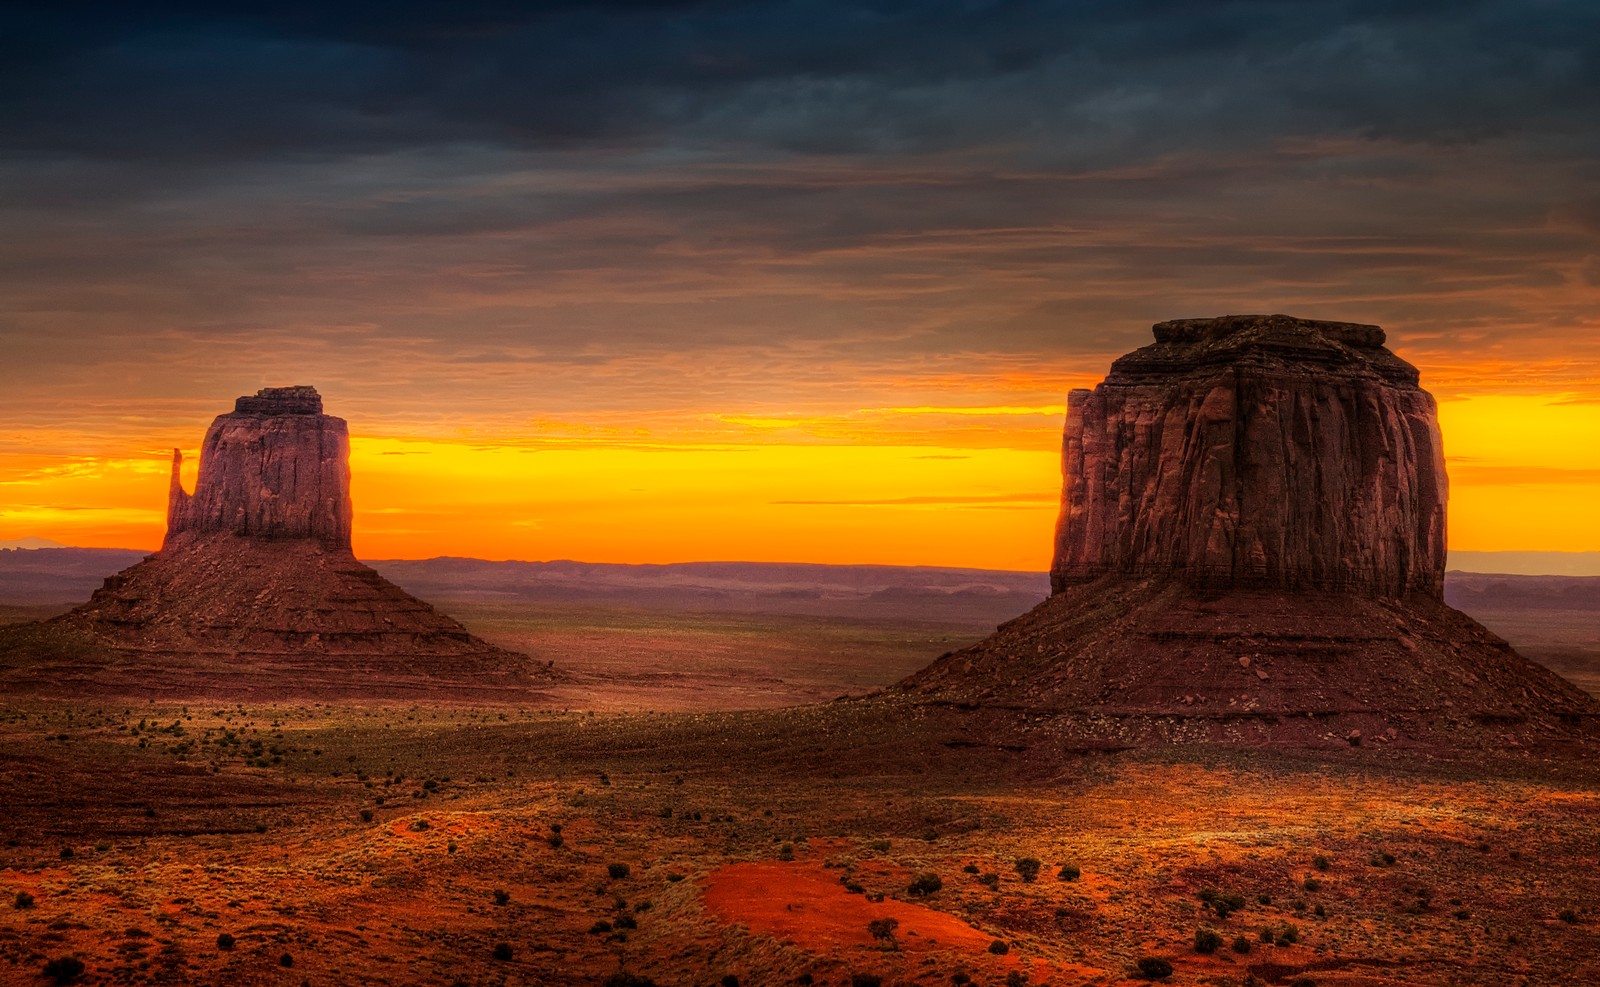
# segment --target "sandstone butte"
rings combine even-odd
[[[973,647],[948,655],[900,684],[895,694],[938,706],[1021,712],[1037,733],[1087,747],[1118,747],[1155,740],[1410,745],[1583,747],[1596,739],[1600,705],[1578,688],[1517,654],[1502,640],[1443,601],[1447,480],[1435,402],[1419,384],[1418,370],[1385,348],[1385,333],[1377,326],[1254,315],[1164,322],[1153,326],[1155,342],[1117,359],[1099,386],[1070,393],[1063,445],[1063,490],[1048,600]]]
[[[155,695],[218,694],[273,698],[308,696],[450,697],[527,696],[529,686],[550,678],[548,665],[479,640],[453,619],[387,581],[353,556],[348,427],[344,419],[324,414],[320,396],[311,386],[265,388],[213,420],[204,437],[195,491],[186,493],[180,481],[181,455],[174,450],[166,535],[160,551],[107,580],[85,605],[41,625],[30,625],[8,634],[7,646],[33,658],[4,676],[8,689],[62,694],[104,690]]]

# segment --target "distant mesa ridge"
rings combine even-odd
[[[1501,749],[1527,744],[1593,744],[1600,721],[1600,704],[1576,687],[1516,654],[1505,642],[1443,601],[1447,482],[1435,401],[1420,385],[1418,370],[1389,351],[1379,327],[1270,314],[1158,322],[1153,342],[1114,361],[1104,382],[1070,394],[1063,440],[1063,490],[1051,571],[1051,598],[978,644],[941,658],[901,683],[898,694],[973,711],[1025,711],[1030,732],[1058,743],[1114,748],[1152,741],[1465,745]]]

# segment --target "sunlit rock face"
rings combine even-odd
[[[1155,342],[1118,359],[1101,385],[1070,394],[1063,450],[1064,488],[1052,570],[1054,592],[1108,575],[1177,577],[1197,586],[1335,590],[1384,597],[1443,594],[1447,484],[1435,402],[1418,384],[1418,371],[1384,347],[1385,333],[1375,326],[1269,315],[1167,321],[1154,326]]]
[[[351,548],[351,515],[348,427],[343,419],[323,414],[321,398],[312,386],[264,388],[255,395],[237,398],[235,411],[218,416],[208,428],[202,447],[197,485],[193,494],[184,493],[179,477],[182,456],[175,451],[169,501],[166,546],[183,534],[229,534],[258,539],[312,538],[333,549]]]

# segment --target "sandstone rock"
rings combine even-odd
[[[1105,576],[1180,576],[1198,587],[1252,586],[1346,590],[1394,597],[1417,591],[1440,597],[1444,570],[1446,477],[1434,401],[1418,384],[1418,372],[1383,347],[1384,333],[1376,326],[1305,320],[1276,315],[1172,321],[1154,326],[1156,342],[1116,360],[1104,383],[1070,394],[1063,450],[1065,484],[1051,576],[1054,591]]]
[[[270,388],[237,400],[234,412],[217,417],[205,435],[195,493],[185,493],[180,482],[181,456],[175,452],[168,499],[169,527],[161,550],[111,578],[82,606],[20,636],[41,645],[55,663],[35,663],[7,679],[7,687],[133,693],[348,697],[528,695],[529,685],[550,679],[549,667],[471,636],[461,624],[401,590],[355,558],[351,550],[349,445],[346,422],[322,413],[321,397],[310,387]],[[50,641],[48,631],[72,638]]]
[[[943,658],[902,682],[895,695],[999,718],[1016,711],[1050,715],[1049,742],[1070,748],[1100,750],[1149,742],[1323,743],[1383,736],[1389,744],[1503,749],[1507,728],[1526,746],[1593,745],[1600,736],[1600,705],[1583,691],[1516,654],[1506,643],[1442,601],[1446,481],[1433,399],[1419,387],[1417,371],[1383,348],[1384,334],[1376,326],[1308,321],[1282,316],[1239,316],[1158,324],[1155,343],[1117,360],[1102,385],[1071,395],[1065,432],[1063,508],[1056,536],[1051,598],[968,649]],[[1208,708],[1189,696],[1230,696]]]
[[[237,398],[234,412],[216,417],[204,436],[198,480],[193,495],[184,493],[180,483],[181,454],[175,449],[168,519],[168,541],[183,533],[226,533],[261,539],[314,538],[330,548],[348,550],[351,545],[351,517],[348,428],[343,419],[323,414],[321,397],[309,386],[260,389],[256,395]]]

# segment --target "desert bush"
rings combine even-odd
[[[987,949],[989,953],[996,955],[1004,955],[1009,953],[1010,949],[1009,944],[1002,940],[996,939],[990,943]]]
[[[1316,870],[1325,871],[1329,869],[1330,865],[1330,859],[1325,855],[1318,854],[1313,859],[1313,866]]]
[[[1317,981],[1312,977],[1307,975],[1303,975],[1293,978],[1289,983],[1289,987],[1317,987]]]
[[[872,919],[868,924],[868,930],[874,939],[882,941],[893,940],[894,932],[899,924],[898,920],[891,917]]]
[[[791,861],[795,858],[793,843],[784,843],[779,846],[778,856],[780,860],[787,861]]]
[[[1577,924],[1579,918],[1577,912],[1572,909],[1564,909],[1558,913],[1559,920],[1568,924]]]
[[[1014,860],[1014,868],[1024,882],[1030,883],[1036,880],[1042,866],[1041,861],[1036,858],[1026,857]]]
[[[227,933],[222,933],[217,936],[216,943],[218,949],[225,952],[230,951],[234,948],[236,942],[235,937]]]
[[[374,811],[371,809],[362,809],[360,812],[361,821],[366,822],[372,822],[374,817]]]
[[[1246,954],[1251,951],[1252,945],[1249,939],[1243,935],[1239,935],[1232,942],[1231,947],[1234,952],[1241,954]]]
[[[1172,964],[1168,960],[1158,957],[1142,957],[1135,963],[1141,976],[1148,980],[1164,979],[1171,976],[1174,971]]]
[[[418,832],[428,831],[432,826],[426,819],[420,818],[413,821],[408,827],[411,831]]]
[[[957,971],[951,978],[951,982],[959,987],[972,983],[970,976],[964,972]]]
[[[513,947],[508,943],[502,942],[496,944],[492,950],[492,955],[494,959],[501,961],[510,961],[514,956],[514,952]]]
[[[969,874],[978,874],[980,870],[976,863],[970,863],[970,862],[963,866],[962,871]]]
[[[740,980],[735,974],[727,974],[722,977],[720,981],[721,987],[740,987]]]
[[[637,929],[638,925],[637,921],[630,915],[624,914],[619,916],[615,919],[614,924],[617,929],[628,930]]]
[[[881,987],[882,983],[882,978],[878,975],[863,973],[856,973],[851,975],[850,983],[852,987]]]
[[[1007,973],[1005,981],[1007,987],[1025,987],[1027,980],[1027,975],[1018,970],[1012,970]]]
[[[1392,853],[1382,852],[1372,854],[1369,858],[1369,865],[1376,867],[1386,867],[1391,866],[1396,862],[1396,858]]]
[[[48,961],[44,966],[42,972],[43,976],[49,978],[56,984],[64,985],[74,983],[85,971],[85,966],[82,961],[75,956],[65,955]]]
[[[1222,936],[1217,932],[1209,928],[1200,928],[1194,934],[1194,951],[1204,954],[1215,953],[1224,943]]]
[[[979,883],[991,889],[997,889],[999,882],[999,876],[997,873],[990,872],[979,875],[978,879]]]
[[[546,841],[551,848],[559,849],[564,843],[564,838],[559,831],[553,831],[546,837]]]
[[[510,893],[503,889],[496,889],[492,891],[492,896],[494,903],[498,906],[503,906],[509,903],[510,897]]]
[[[1060,881],[1075,881],[1079,879],[1081,875],[1081,870],[1077,865],[1068,863],[1062,866],[1058,872],[1057,876]]]
[[[17,910],[24,910],[32,908],[35,903],[35,899],[33,895],[25,891],[18,891],[13,900],[13,908]]]
[[[619,972],[608,976],[603,982],[602,987],[657,987],[656,983],[649,978],[623,972]]]
[[[936,873],[924,872],[917,875],[910,884],[908,890],[912,895],[923,897],[933,894],[942,889],[942,880]]]
[[[1277,931],[1275,939],[1277,945],[1282,946],[1292,944],[1298,941],[1299,935],[1298,927],[1290,922],[1284,922]]]
[[[631,866],[624,862],[612,862],[607,865],[607,872],[609,877],[614,880],[624,879],[630,876],[631,872]]]
[[[74,857],[75,853],[74,849],[69,846],[65,846],[60,849],[59,854],[60,858],[67,859]]]
[[[1321,882],[1313,876],[1306,876],[1302,883],[1303,889],[1308,892],[1315,893],[1321,889]]]
[[[613,931],[613,926],[608,920],[598,920],[588,930],[590,934],[603,934]]]
[[[288,968],[293,967],[294,961],[292,955],[286,952],[280,956],[278,962],[281,967]]]
[[[868,849],[878,852],[888,852],[891,848],[891,841],[887,839],[875,839],[868,841],[866,845]]]

